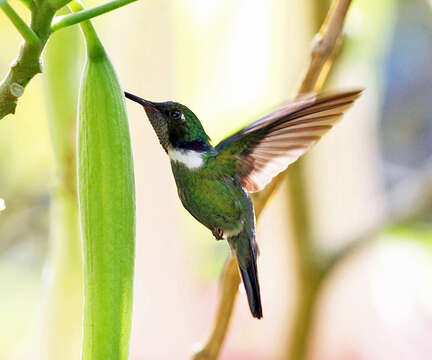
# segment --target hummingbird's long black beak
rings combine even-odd
[[[148,109],[157,110],[157,109],[154,103],[146,100],[130,93],[126,92],[124,92],[126,98],[127,98],[142,105],[143,106]]]

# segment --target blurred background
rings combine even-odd
[[[432,4],[425,0],[354,0],[346,20],[345,39],[325,87],[329,89],[363,87],[367,90],[339,125],[304,158],[308,224],[317,254],[325,258],[360,240],[363,245],[343,249],[341,260],[327,274],[314,299],[313,315],[308,333],[307,359],[319,360],[431,359],[432,349],[432,99]],[[294,95],[309,61],[310,43],[327,12],[329,2],[314,0],[216,0],[212,1],[182,0],[146,1],[142,0],[93,20],[116,69],[123,88],[154,101],[176,100],[194,109],[214,143]],[[50,134],[58,132],[74,146],[74,125],[57,130],[50,119],[67,114],[52,103],[56,100],[69,109],[68,117],[73,120],[79,76],[84,58],[83,44],[77,27],[56,33],[44,54],[44,75],[38,75],[28,86],[15,114],[0,121],[0,195],[7,207],[0,214],[0,359],[79,359],[80,307],[80,250],[76,233],[68,246],[61,247],[62,231],[57,229],[58,213],[68,211],[57,206],[64,190],[59,183],[66,170],[58,165],[59,145],[52,142]],[[226,242],[218,242],[181,207],[168,161],[141,107],[127,102],[134,154],[137,198],[137,235],[134,309],[130,359],[188,359],[199,342],[205,341],[212,327],[218,296],[218,279],[229,250]],[[257,237],[260,248],[259,270],[265,318],[259,322],[251,318],[245,296],[241,291],[221,358],[225,360],[288,359],[296,332],[292,322],[298,311],[300,281],[298,275],[295,241],[291,227],[296,210],[289,200],[293,195],[286,183],[265,210],[258,225]],[[4,14],[0,13],[0,75],[4,75],[18,51],[21,38]],[[24,17],[29,14],[18,0],[10,2]],[[53,321],[53,309],[63,309]]]

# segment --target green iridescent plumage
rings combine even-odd
[[[153,103],[126,92],[126,97],[143,105],[162,146],[169,156],[179,195],[183,205],[196,219],[212,231],[216,239],[226,238],[238,260],[239,268],[247,294],[250,308],[254,317],[262,318],[262,310],[256,262],[257,258],[257,246],[255,240],[255,217],[252,202],[248,193],[261,190],[272,178],[301,156],[332,127],[359,96],[361,91],[354,90],[318,96],[308,96],[299,101],[288,104],[257,120],[213,147],[199,120],[192,111],[183,105],[173,102]]]

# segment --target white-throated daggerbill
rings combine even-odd
[[[257,318],[262,318],[262,309],[257,271],[257,245],[255,239],[255,216],[252,202],[249,193],[261,190],[278,174],[302,155],[328,131],[332,128],[345,112],[361,94],[361,89],[318,95],[310,95],[288,104],[255,121],[213,147],[197,116],[185,106],[174,102],[151,102],[126,92],[125,96],[143,106],[163,148],[170,158],[179,196],[185,208],[201,223],[211,230],[216,239],[227,239],[232,251],[236,255],[252,315]]]

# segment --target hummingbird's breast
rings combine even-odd
[[[234,177],[210,171],[205,165],[205,160],[200,167],[190,168],[184,163],[172,159],[171,164],[177,187],[179,196],[184,207],[199,221],[210,229],[219,228],[228,233],[239,232],[245,224],[254,224],[254,217],[251,199],[241,186],[238,180]]]

